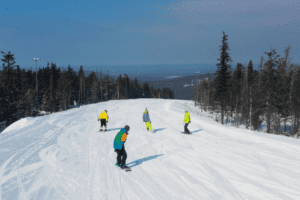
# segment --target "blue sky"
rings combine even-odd
[[[242,0],[203,1],[167,1],[163,0],[141,1],[111,1],[97,0],[85,1],[81,0],[71,1],[60,0],[44,1],[10,1],[1,2],[0,15],[0,50],[6,52],[10,51],[15,55],[16,61],[22,68],[35,67],[34,57],[42,57],[39,66],[46,66],[46,62],[52,62],[65,67],[69,64],[75,68],[80,65],[86,66],[107,65],[147,65],[170,64],[201,64],[208,63],[213,64],[218,62],[223,30],[228,36],[231,57],[234,63],[248,63],[251,58],[254,63],[259,63],[261,56],[272,47],[276,49],[279,55],[284,55],[283,50],[290,44],[292,45],[291,54],[292,62],[300,63],[300,0],[284,1],[264,0],[262,4],[260,0]]]

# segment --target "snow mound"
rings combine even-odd
[[[1,134],[9,132],[14,130],[18,130],[26,127],[32,125],[35,121],[35,119],[30,117],[26,118],[24,118],[19,120],[15,122],[9,126],[4,130],[3,131]]]

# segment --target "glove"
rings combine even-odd
[[[191,123],[191,122],[192,121],[188,122]]]
[[[107,122],[108,124],[108,121]]]
[[[100,119],[97,120],[100,121]]]

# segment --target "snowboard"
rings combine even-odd
[[[189,135],[190,133],[181,132],[181,133]]]
[[[105,130],[107,131],[100,129],[99,132],[106,132],[111,130],[109,129]]]
[[[133,171],[129,168],[126,168],[121,170],[125,170],[125,172]]]
[[[120,169],[125,171],[126,172],[132,171],[131,168],[128,167],[124,169],[120,168],[122,167],[116,166],[117,167]]]

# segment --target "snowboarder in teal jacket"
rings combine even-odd
[[[130,128],[127,124],[125,127],[120,130],[120,131],[116,136],[114,140],[114,147],[115,151],[117,154],[117,161],[116,165],[121,167],[123,169],[127,167],[125,165],[127,157],[127,153],[126,153],[124,144],[126,141],[127,137],[129,133],[128,132]]]

